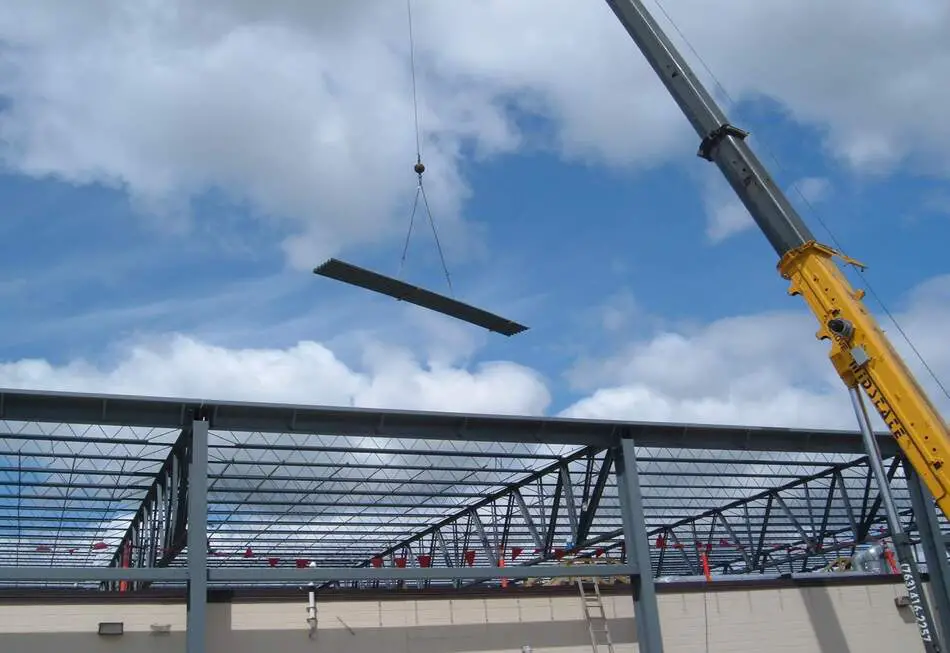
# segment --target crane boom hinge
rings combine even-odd
[[[702,141],[696,155],[709,161],[713,160],[712,156],[715,149],[722,140],[727,137],[733,137],[744,140],[750,133],[730,124],[726,123],[718,127],[708,134]]]

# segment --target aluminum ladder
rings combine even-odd
[[[577,578],[577,584],[591,639],[593,653],[616,653],[609,631],[603,600],[597,579],[592,579],[593,592],[584,591],[585,578]]]

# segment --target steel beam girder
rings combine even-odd
[[[186,544],[190,428],[182,430],[152,482],[123,537],[113,555],[110,566],[115,567],[129,566],[136,567],[166,567],[183,550]]]
[[[487,580],[503,578],[519,579],[537,577],[574,577],[579,575],[578,568],[549,565],[527,565],[501,568],[486,567],[446,568],[408,568],[318,567],[297,569],[291,568],[212,568],[208,570],[209,581],[234,583],[255,582],[278,582],[301,583],[337,580],[341,581],[378,580],[403,581],[410,580],[437,580],[474,579]],[[582,574],[586,577],[632,576],[637,573],[635,566],[631,565],[584,566]]]
[[[187,577],[187,568],[127,568],[102,566],[98,567],[46,567],[0,567],[0,582],[20,582],[27,581],[50,582],[71,582],[75,583],[97,581],[104,584],[121,581],[143,582],[162,581],[184,581]]]
[[[844,431],[742,427],[499,416],[255,403],[191,400],[165,398],[0,389],[0,420],[185,429],[195,411],[208,416],[211,430],[245,432],[296,433],[496,442],[524,442],[588,446],[603,448],[617,445],[621,431],[636,439],[638,447],[688,448],[801,452],[863,453],[863,445],[858,432]],[[893,455],[899,450],[889,433],[877,436],[883,455]]]
[[[222,583],[262,582],[267,583],[302,583],[332,580],[451,580],[460,577],[486,579],[500,578],[569,577],[578,575],[577,568],[542,565],[530,565],[511,568],[476,567],[472,568],[360,568],[350,567],[276,568],[258,567],[212,568],[207,571],[208,581]],[[71,582],[131,580],[142,582],[149,581],[180,581],[188,579],[187,568],[50,567],[0,567],[0,582],[17,581],[48,581]],[[583,576],[601,576],[632,575],[636,573],[636,567],[629,565],[584,567]]]

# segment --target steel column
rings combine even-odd
[[[208,505],[207,493],[208,479],[208,441],[209,423],[196,414],[191,424],[190,453],[190,463],[188,472],[187,519],[187,549],[188,583],[187,622],[186,653],[205,653],[208,570],[207,565],[207,539]]]
[[[635,444],[631,438],[621,437],[620,446],[615,454],[617,483],[622,515],[627,561],[638,568],[639,573],[631,577],[632,584],[638,645],[641,653],[662,653],[663,649],[659,613],[654,583],[648,537],[644,517],[642,499],[636,460]]]
[[[931,592],[935,604],[936,624],[942,647],[947,648],[950,637],[950,562],[947,557],[947,547],[936,513],[932,495],[913,467],[904,459],[903,463],[918,532],[927,565]]]

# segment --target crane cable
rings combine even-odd
[[[882,311],[892,322],[915,356],[943,394],[950,400],[950,392],[916,346],[899,322],[873,287],[870,281],[859,267],[849,264],[856,272],[870,294],[880,306]],[[721,92],[732,110],[737,105],[723,85],[665,8],[660,0],[653,0],[657,6],[712,80],[716,87]],[[828,234],[833,244],[838,251],[845,251],[825,220],[801,190],[799,183],[795,182],[792,187],[806,207]],[[787,172],[766,143],[760,141],[763,148],[776,165],[783,173]]]
[[[423,174],[426,168],[422,161],[421,152],[421,137],[419,125],[415,58],[414,53],[414,42],[411,0],[407,0],[408,36],[409,46],[413,113],[416,147],[416,162],[413,169],[417,176],[417,187],[409,221],[409,225],[404,244],[397,277],[401,277],[405,265],[416,213],[421,196],[438,252],[443,272],[446,279],[450,295],[455,296],[450,275],[439,236],[437,231],[423,183]]]

